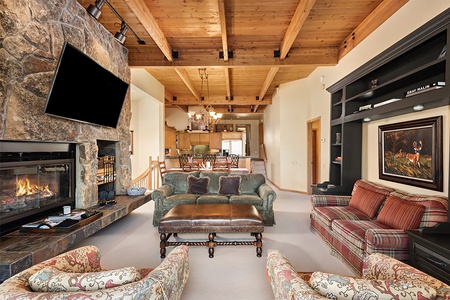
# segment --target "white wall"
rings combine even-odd
[[[132,177],[133,179],[140,175],[148,168],[149,162],[149,156],[152,156],[152,160],[156,160],[157,157],[164,157],[164,87],[147,72],[142,69],[131,69],[131,107],[132,115],[130,129],[134,131],[134,150],[131,156],[132,166]]]
[[[165,122],[166,120],[168,126],[174,127],[178,131],[184,131],[187,127],[188,121],[188,117],[186,112],[181,109],[177,108],[166,108],[165,113]]]
[[[330,94],[322,86],[320,79],[324,75],[324,84],[328,87],[344,77],[443,11],[450,7],[450,2],[446,0],[411,0],[340,61],[335,67],[318,67],[308,78],[280,85],[278,92],[274,94],[273,103],[265,109],[264,123],[265,141],[269,162],[270,172],[268,178],[281,188],[303,192],[307,192],[306,133],[306,121],[321,117],[321,137],[324,141],[321,145],[321,166],[320,171],[321,181],[327,180],[329,176],[329,144]],[[363,157],[363,177],[374,180],[378,178],[378,169],[374,175],[374,166]],[[364,141],[372,141],[377,140],[377,135],[372,137],[373,129],[378,126],[374,123],[367,128],[368,135]],[[444,142],[444,156],[448,159],[448,142]],[[448,116],[448,108],[441,108],[437,113]],[[421,118],[426,111],[409,117],[416,118]],[[444,159],[444,167],[448,174],[448,161]],[[364,144],[362,149],[373,149],[371,145]],[[444,127],[448,125],[449,121],[444,118]],[[389,122],[396,122],[401,118],[394,118]],[[421,189],[422,193],[429,193],[430,190]],[[298,159],[297,167],[291,163]],[[390,186],[392,182],[384,182]]]

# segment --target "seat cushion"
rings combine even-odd
[[[372,220],[368,216],[364,214],[357,209],[349,206],[326,206],[322,207],[316,207],[313,209],[313,213],[317,221],[331,229],[331,225],[333,220],[337,220],[341,219],[348,220]]]
[[[133,267],[97,272],[75,273],[61,271],[52,267],[46,267],[31,275],[28,281],[32,290],[36,292],[67,292],[92,291],[110,288],[137,281],[141,279],[141,275],[137,268]]]
[[[395,196],[390,195],[386,201],[377,218],[377,221],[382,223],[395,229],[403,229],[408,230],[417,229],[421,221],[423,215],[425,211],[425,207],[420,204],[415,204],[414,202],[403,200]]]
[[[350,249],[358,249],[353,253],[359,253],[365,249],[365,234],[368,229],[380,228],[381,229],[389,229],[390,227],[376,221],[370,221],[348,220],[335,220],[332,224],[332,229],[336,238]]]
[[[165,207],[169,207],[169,208],[179,204],[195,204],[197,199],[199,195],[184,193],[186,194],[177,194],[166,197],[163,201],[163,206]]]
[[[263,200],[256,194],[241,194],[239,195],[232,195],[229,197],[229,201],[230,203],[241,204],[248,204],[260,206],[263,204]]]
[[[225,203],[229,203],[229,199],[228,196],[224,195],[212,194],[204,194],[206,195],[201,195],[197,198],[196,203],[199,204],[206,204]]]

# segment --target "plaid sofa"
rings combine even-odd
[[[409,238],[404,231],[414,229],[433,226],[440,222],[446,222],[448,218],[448,197],[412,194],[396,190],[361,179],[355,182],[351,196],[315,195],[311,196],[312,210],[310,222],[310,230],[322,238],[330,249],[332,254],[339,258],[345,263],[357,274],[361,275],[364,258],[373,253],[383,253],[404,262],[409,260]]]

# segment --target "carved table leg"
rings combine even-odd
[[[256,241],[256,249],[257,257],[261,257],[262,253],[262,234],[260,233],[255,233]]]
[[[167,240],[166,235],[165,233],[161,233],[160,236],[160,252],[161,258],[165,258],[166,250],[166,242]]]
[[[214,238],[216,234],[214,233],[209,233],[208,238],[209,238],[208,247],[209,247],[208,251],[209,253],[209,257],[212,258],[214,257],[214,247],[215,245]]]

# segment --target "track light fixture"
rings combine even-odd
[[[129,29],[135,37],[139,45],[140,44],[146,44],[145,41],[141,40],[137,35],[132,29],[124,20],[107,0],[96,0],[94,4],[90,4],[87,9],[87,12],[93,17],[94,17],[97,21],[101,14],[101,10],[102,6],[106,3],[111,10],[121,22],[121,26],[120,31],[115,34],[115,38],[122,44],[124,43],[125,39],[126,39],[125,34],[127,31]]]
[[[122,22],[121,25],[120,31],[116,32],[114,36],[121,44],[123,44],[126,38],[125,35],[128,28],[127,24],[124,22]]]

